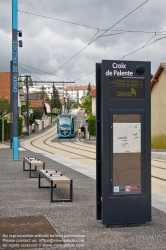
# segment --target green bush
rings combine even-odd
[[[162,134],[161,134],[157,136],[153,136],[151,140],[151,148],[154,149],[166,149],[166,135]]]
[[[23,118],[21,117],[19,117],[18,124],[18,136],[22,135],[22,130]]]
[[[88,124],[89,122],[88,129],[89,135],[96,135],[96,117],[92,116],[89,116],[88,119]]]
[[[4,139],[5,141],[10,139],[10,123],[7,123],[7,118],[1,118],[0,116],[0,141],[2,141],[2,119],[4,119]],[[22,121],[23,123],[22,117],[19,117],[18,124],[18,135],[19,137],[22,133]]]
[[[52,113],[52,116],[57,116],[61,113]],[[47,113],[47,116],[51,117],[51,113]]]

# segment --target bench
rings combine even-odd
[[[60,171],[54,170],[38,170],[39,175],[38,176],[38,187],[41,188],[50,188],[50,202],[72,202],[73,192],[73,180],[72,180],[66,176],[63,175]],[[65,184],[70,184],[70,198],[68,199],[53,199],[53,188],[56,188],[58,184],[62,185]],[[44,177],[50,184],[50,186],[41,186],[41,177]]]
[[[40,160],[41,159],[35,158],[24,158],[23,161],[23,171],[29,171],[29,178],[37,178],[39,177],[32,176],[31,173],[33,171],[37,171],[37,166],[42,166],[44,170],[45,168],[45,163]],[[26,170],[25,168],[25,164],[26,162],[29,166],[29,170]],[[32,167],[35,167],[35,169],[32,169]]]

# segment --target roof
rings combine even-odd
[[[74,85],[76,86],[68,86],[65,88],[64,89],[65,91],[76,90],[87,90],[88,86],[80,86],[82,85],[78,86]],[[92,90],[95,86],[93,85],[91,86]]]
[[[0,98],[3,98],[9,101],[10,101],[10,72],[0,72]],[[21,104],[24,105],[25,103],[25,101],[23,89],[22,82],[19,82],[19,76],[18,79],[18,90],[20,97]],[[20,73],[17,74],[20,76]]]
[[[157,81],[158,83],[158,79],[161,74],[163,70],[166,70],[166,63],[161,63],[156,72],[153,76],[152,80],[151,81],[151,91],[156,83]]]
[[[28,99],[31,100],[38,100],[42,99],[42,96],[40,94],[36,93],[28,93]],[[25,99],[27,99],[27,93],[25,94],[24,92]]]
[[[10,100],[10,72],[0,72],[0,91],[1,89],[0,94],[0,98],[3,98],[7,100]]]
[[[43,104],[42,100],[31,100],[33,101],[30,100],[29,108],[30,107],[31,108],[40,107],[40,109],[43,105]]]
[[[96,97],[96,88],[94,89],[90,92],[90,96],[92,97]]]

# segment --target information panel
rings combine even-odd
[[[144,78],[111,78],[110,81],[110,99],[132,99],[130,100],[137,99],[144,99],[145,97],[145,83]]]
[[[127,194],[140,193],[141,191],[141,114],[114,114],[113,117],[113,195],[122,194]]]

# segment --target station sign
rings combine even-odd
[[[96,65],[96,88],[97,98],[96,102],[97,110],[97,138],[96,157],[97,195],[96,193],[97,203],[97,219],[101,219],[104,225],[113,224],[134,223],[151,221],[151,131],[151,111],[150,100],[151,92],[150,83],[151,77],[150,66],[150,62],[138,61],[122,61],[104,60]]]

